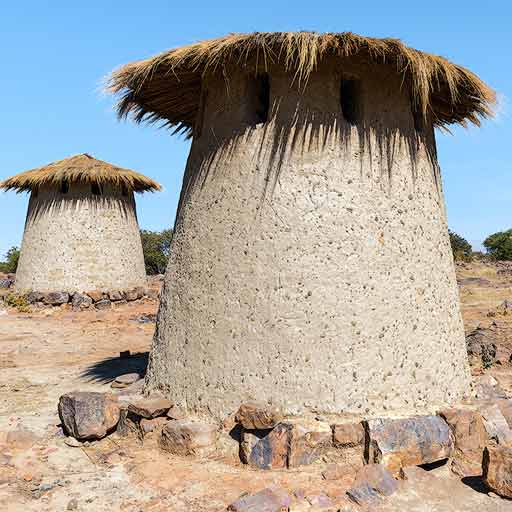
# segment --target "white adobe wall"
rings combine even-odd
[[[17,290],[30,291],[90,291],[99,289],[114,290],[125,289],[145,285],[146,277],[140,236],[136,215],[135,202],[132,192],[125,196],[119,190],[104,186],[101,196],[91,195],[91,186],[71,183],[68,194],[63,194],[55,187],[43,186],[35,196],[33,192],[30,199],[15,286]]]
[[[202,136],[195,138],[189,157],[146,382],[147,390],[158,389],[190,409],[222,418],[250,398],[281,404],[289,413],[321,412],[373,414],[426,411],[461,398],[469,390],[469,373],[457,290],[432,127],[417,136],[408,95],[399,78],[382,65],[370,67],[348,61],[343,65],[326,62],[312,75],[305,91],[278,67],[270,71],[272,120],[253,127],[254,109],[251,89],[254,76],[228,69],[229,87],[219,78],[209,78]],[[341,116],[339,97],[341,72],[360,78],[362,89],[362,116],[358,126],[350,127]]]

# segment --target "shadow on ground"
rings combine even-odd
[[[144,378],[148,362],[149,352],[142,352],[125,356],[112,357],[103,359],[90,365],[82,372],[81,377],[88,381],[105,383],[113,381],[117,377],[123,374],[137,372]]]

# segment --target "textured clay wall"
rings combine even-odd
[[[16,281],[16,289],[40,291],[90,291],[98,289],[117,290],[144,285],[146,277],[133,193],[123,196],[120,190],[104,187],[100,196],[91,195],[91,186],[71,183],[68,194],[63,194],[55,187],[40,188],[36,196],[33,192],[30,199]]]
[[[185,177],[146,383],[147,389],[160,389],[187,408],[221,417],[234,410],[241,401],[251,398],[281,404],[290,414],[308,411],[371,414],[423,411],[459,399],[468,391],[469,379],[463,331],[432,127],[416,131],[408,95],[399,78],[382,67],[346,62],[340,69],[350,77],[360,79],[360,113],[356,127],[344,120],[340,107],[340,73],[329,61],[312,75],[305,91],[280,69],[270,70],[271,113],[268,123],[254,124],[253,76],[232,72],[228,85],[221,79],[209,78],[200,137],[194,139]]]

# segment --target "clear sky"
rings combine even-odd
[[[181,45],[234,32],[303,30],[328,31],[350,31],[374,37],[398,37],[413,47],[442,55],[473,70],[498,91],[501,102],[498,118],[484,124],[483,128],[454,129],[452,137],[438,133],[439,160],[443,171],[449,226],[477,246],[489,233],[512,227],[512,166],[511,162],[512,126],[509,101],[512,91],[512,46],[511,39],[512,3],[501,0],[483,3],[471,0],[391,1],[302,1],[260,0],[253,2],[227,0],[183,2],[90,0],[86,2],[24,0],[3,2],[0,6],[0,54],[2,66],[0,82],[0,179],[74,154],[87,152],[98,158],[148,174],[164,185],[164,192],[138,198],[139,221],[142,228],[157,230],[172,226],[189,145],[187,141],[151,126],[138,126],[130,122],[118,122],[112,108],[112,99],[101,93],[101,79],[115,67]],[[0,254],[21,242],[27,202],[27,196],[0,192]]]

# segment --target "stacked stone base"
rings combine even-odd
[[[36,307],[54,307],[69,304],[74,311],[79,311],[91,309],[107,309],[115,305],[120,305],[139,300],[143,298],[158,299],[159,295],[158,290],[145,287],[138,287],[126,290],[112,290],[114,291],[101,290],[91,291],[86,293],[62,291],[52,292],[37,292],[33,291],[23,295],[26,299],[28,303]]]
[[[502,496],[512,498],[512,413],[512,400],[499,398],[478,400],[441,410],[438,414],[397,418],[378,418],[364,419],[344,417],[329,418],[313,417],[284,417],[280,410],[269,405],[252,402],[242,404],[238,411],[220,425],[191,416],[168,400],[159,396],[141,397],[139,380],[132,393],[129,386],[121,390],[119,395],[96,393],[73,393],[60,397],[59,411],[65,433],[80,440],[98,439],[115,432],[120,437],[134,435],[142,439],[148,435],[156,436],[160,449],[174,455],[184,457],[220,457],[261,470],[294,470],[313,464],[322,464],[322,477],[326,480],[335,480],[356,475],[353,486],[346,493],[354,503],[365,506],[383,499],[392,488],[392,480],[403,478],[405,468],[445,463],[460,477],[482,476],[489,489]],[[275,492],[267,490],[254,499],[275,500]],[[231,510],[245,510],[244,502],[253,503],[245,497],[240,503],[233,504]]]

